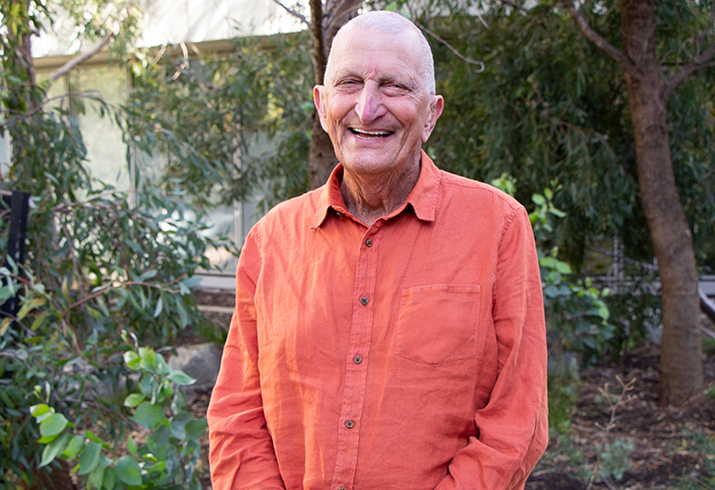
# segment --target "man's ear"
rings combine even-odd
[[[425,125],[422,129],[422,142],[425,143],[428,139],[433,131],[437,121],[441,115],[444,107],[444,101],[442,95],[434,95],[431,100],[430,107],[429,117]]]
[[[320,122],[322,127],[324,131],[328,131],[326,123],[326,116],[325,93],[325,87],[322,85],[316,85],[313,89],[313,99],[316,110],[319,116]]]

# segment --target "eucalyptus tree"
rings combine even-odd
[[[712,115],[714,34],[713,17],[715,11],[711,2],[654,2],[644,1],[594,2],[586,0],[576,10],[570,2],[472,2],[469,6],[482,8],[480,16],[465,14],[449,4],[453,15],[448,18],[423,13],[424,22],[471,57],[485,59],[488,69],[482,74],[452,58],[437,44],[439,87],[448,102],[431,146],[453,170],[486,180],[506,171],[517,177],[522,200],[550,183],[563,187],[558,204],[569,213],[557,241],[576,264],[582,260],[584,248],[613,235],[620,236],[630,254],[643,261],[655,256],[659,267],[663,309],[663,340],[661,344],[661,403],[681,404],[701,390],[702,376],[698,321],[696,252],[703,266],[713,262],[711,243],[715,233],[713,168],[715,135]],[[430,6],[445,6],[446,2],[432,2]]]
[[[676,184],[668,135],[667,102],[681,83],[700,70],[715,64],[715,5],[711,2],[689,1],[659,2],[657,9],[654,0],[620,0],[621,23],[620,50],[589,25],[581,10],[577,9],[571,0],[563,0],[563,4],[586,37],[617,62],[627,84],[641,199],[659,267],[663,307],[663,331],[661,345],[660,399],[662,403],[681,405],[703,390],[703,373],[699,326],[698,278],[691,228],[685,216]],[[686,36],[671,43],[677,49],[673,52],[659,50],[663,45],[656,32],[658,26],[680,22],[689,30]],[[595,8],[585,3],[581,8]]]

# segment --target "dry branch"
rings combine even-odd
[[[584,17],[582,12],[575,7],[572,0],[562,0],[562,3],[571,15],[581,31],[587,38],[601,49],[618,63],[623,70],[631,74],[635,74],[636,70],[635,66],[629,57],[611,44],[588,24]]]
[[[711,62],[715,54],[715,41],[708,46],[706,50],[692,58],[691,61],[682,67],[679,72],[671,76],[664,84],[662,94],[664,100],[667,100],[679,84],[698,71],[707,67],[712,66]]]
[[[312,30],[311,22],[303,15],[297,11],[288,7],[279,0],[272,0],[277,4],[285,10],[286,12],[300,20],[302,22],[306,24],[309,30]]]

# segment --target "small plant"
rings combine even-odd
[[[680,490],[715,490],[715,438],[707,435],[700,431],[691,432],[687,430],[683,432],[690,437],[683,439],[683,446],[680,450],[686,450],[691,454],[696,454],[699,463],[695,465],[696,471],[687,472],[684,470],[682,476],[678,479],[676,488]]]
[[[142,442],[138,442],[130,435],[125,442],[128,454],[117,456],[117,449],[87,429],[83,430],[45,403],[32,406],[30,411],[39,427],[41,437],[38,442],[45,445],[40,467],[48,466],[56,459],[77,461],[74,470],[77,475],[84,478],[84,488],[93,489],[119,490],[128,488],[145,489],[172,489],[176,488],[201,490],[201,486],[195,471],[200,455],[199,439],[207,427],[206,418],[196,419],[188,409],[185,394],[174,386],[190,385],[195,381],[183,372],[171,370],[162,357],[152,349],[138,346],[137,339],[133,336],[134,348],[125,352],[123,357],[126,365],[139,375],[136,384],[138,390],[129,394],[124,400],[124,406],[134,409],[131,421],[151,432]],[[126,332],[122,336],[127,343]]]
[[[624,474],[630,467],[630,456],[635,448],[635,444],[632,440],[617,439],[611,443],[606,443],[599,447],[599,457],[601,461],[601,465],[600,472],[602,477],[607,478],[614,478],[618,481],[622,480]]]
[[[578,372],[578,366],[573,362],[568,367],[568,372],[549,375],[548,382],[549,422],[549,430],[557,434],[566,435],[569,431],[572,417],[575,411],[578,400],[580,385],[580,378]]]
[[[628,382],[624,382],[620,376],[615,376],[621,388],[620,394],[615,394],[610,391],[609,383],[605,383],[604,388],[599,388],[600,400],[605,401],[610,406],[610,416],[606,425],[596,424],[601,430],[595,437],[602,441],[597,444],[598,456],[591,472],[588,489],[591,488],[597,475],[611,488],[614,488],[609,479],[621,480],[625,472],[630,466],[630,455],[635,448],[634,442],[629,440],[617,439],[610,443],[605,440],[611,430],[616,427],[616,412],[633,398],[629,393],[634,389],[636,378],[632,379]]]

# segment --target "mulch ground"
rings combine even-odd
[[[715,399],[705,395],[697,396],[682,408],[662,407],[657,403],[659,358],[657,347],[650,345],[626,353],[618,364],[582,370],[578,403],[568,431],[564,434],[552,436],[548,450],[533,472],[526,486],[526,490],[564,490],[619,489],[624,490],[715,489]],[[619,481],[609,469],[609,456],[603,448],[613,447],[615,441],[632,449],[620,466],[624,470]],[[710,388],[715,382],[715,353],[704,354],[705,385]]]

